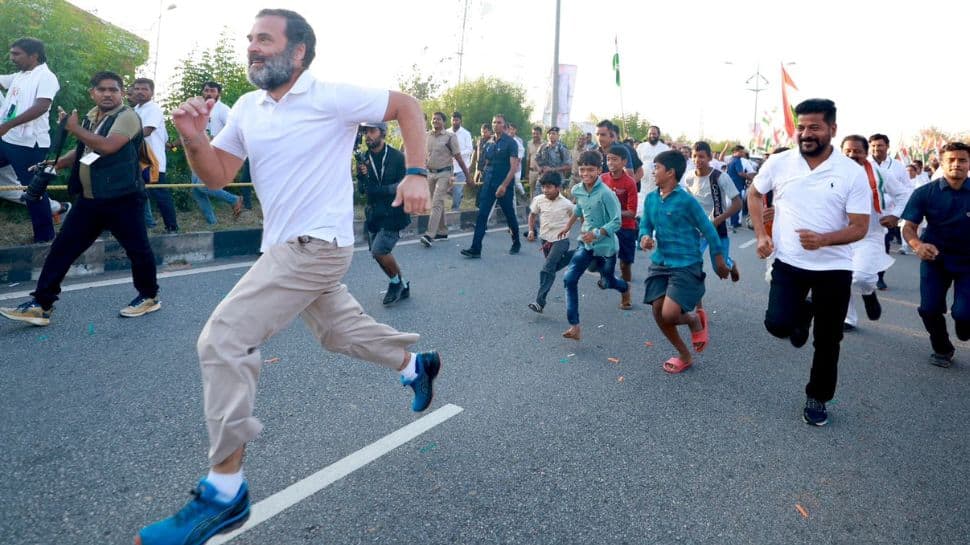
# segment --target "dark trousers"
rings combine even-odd
[[[890,254],[890,246],[892,241],[896,241],[901,245],[903,244],[901,236],[901,229],[897,226],[893,226],[895,227],[888,228],[884,238],[885,253]]]
[[[514,243],[519,241],[519,227],[514,206],[514,188],[511,182],[502,197],[497,199],[495,194],[500,184],[496,183],[487,183],[480,188],[479,195],[479,207],[474,234],[470,250],[476,253],[480,253],[489,215],[493,206],[497,201],[507,221],[509,227],[512,232],[512,239]]]
[[[814,315],[814,352],[810,379],[805,388],[806,395],[822,402],[831,401],[836,388],[838,362],[843,331],[842,327],[850,300],[852,272],[847,270],[812,271],[798,268],[777,260],[773,262],[768,305],[765,317],[765,327],[773,335],[780,338],[790,337],[795,328],[808,328]],[[805,301],[811,293],[811,303]]]
[[[167,231],[178,231],[176,211],[172,191],[166,188],[164,189],[148,189],[146,190],[152,201],[156,204],[163,219],[164,224]],[[166,183],[165,173],[160,173],[158,183]],[[150,204],[146,203],[147,208],[146,213],[146,218],[151,218]],[[149,223],[149,227],[154,227],[154,219]]]
[[[132,264],[132,274],[135,288],[142,297],[156,297],[158,290],[155,259],[150,246],[144,221],[145,195],[139,193],[113,199],[94,199],[78,198],[58,235],[54,240],[43,266],[35,291],[31,294],[41,306],[48,310],[58,298],[62,282],[73,262],[87,250],[104,230],[110,231],[124,249]]]
[[[539,274],[540,285],[535,302],[544,307],[546,303],[547,296],[554,283],[557,272],[568,265],[572,257],[572,252],[569,252],[570,241],[566,239],[550,242],[542,240],[542,250],[546,258],[544,265]]]
[[[941,355],[953,353],[954,347],[950,340],[945,319],[948,290],[952,284],[954,288],[953,301],[951,312],[958,338],[963,341],[970,340],[970,271],[965,264],[958,267],[948,266],[946,256],[939,256],[933,261],[921,261],[920,270],[920,304],[918,312],[930,337],[931,346],[934,352]]]
[[[14,170],[21,185],[28,186],[34,175],[28,171],[29,167],[44,160],[49,148],[17,146],[0,140],[0,164],[7,162]],[[47,242],[53,240],[55,235],[51,213],[49,194],[45,193],[39,201],[27,201],[26,204],[31,221],[33,230],[34,242]]]

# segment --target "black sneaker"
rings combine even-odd
[[[468,249],[462,249],[460,252],[462,256],[464,256],[470,258],[480,258],[481,256],[481,252],[473,252],[472,250]]]
[[[536,302],[532,302],[528,304],[528,308],[532,310],[537,313],[542,313],[544,308],[543,306]]]
[[[878,290],[884,291],[888,289],[888,287],[884,280],[881,278],[879,278],[876,285]]]
[[[434,240],[444,240],[448,239],[448,234],[442,235],[438,234],[440,235],[435,235]]]
[[[824,403],[810,397],[807,397],[803,413],[803,420],[810,425],[820,427],[827,424],[827,411]]]
[[[514,241],[508,253],[514,255],[519,253],[521,248],[521,243],[518,241]]]
[[[412,403],[412,411],[417,412],[421,412],[427,409],[433,398],[433,382],[440,370],[441,366],[440,355],[436,352],[422,352],[417,355],[416,368],[417,377],[411,380],[406,380],[401,376],[401,384],[414,390],[414,397]]]
[[[433,245],[433,239],[428,235],[426,234],[421,236],[419,240],[422,245],[429,248]]]
[[[857,330],[856,326],[847,322],[843,322],[843,332],[853,332]]]
[[[868,295],[862,295],[867,316],[870,320],[875,321],[881,317],[882,309],[881,305],[875,292]]]
[[[949,353],[943,354],[935,353],[931,354],[930,359],[930,363],[938,367],[947,368],[951,367],[954,359],[955,351],[950,351]]]
[[[389,283],[386,294],[382,301],[383,305],[390,305],[406,297],[402,293],[409,287],[403,282],[399,282],[395,283]]]

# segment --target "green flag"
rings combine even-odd
[[[615,73],[615,82],[618,87],[621,85],[620,72],[620,65],[619,54],[620,53],[616,52],[613,57],[612,62],[612,66]]]

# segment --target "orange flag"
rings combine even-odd
[[[787,72],[782,63],[781,67],[782,77],[782,92],[783,110],[785,121],[785,130],[790,140],[794,138],[795,128],[795,113],[793,108],[790,104],[788,99],[787,88],[789,87],[797,91],[797,87]]]

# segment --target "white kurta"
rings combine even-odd
[[[889,268],[896,261],[885,252],[885,237],[886,229],[878,222],[882,217],[889,215],[900,217],[912,191],[911,187],[892,174],[870,162],[874,171],[882,180],[882,184],[877,184],[876,191],[881,203],[881,213],[874,210],[870,216],[869,228],[866,237],[850,245],[853,252],[853,271],[868,274],[876,274]]]

